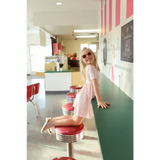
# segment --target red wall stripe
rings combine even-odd
[[[112,29],[112,0],[109,0],[109,33]]]
[[[116,0],[116,19],[115,17],[116,21],[116,28],[120,23],[120,9],[121,5],[119,4],[121,4],[121,0]]]
[[[101,37],[103,37],[103,0],[101,0]]]
[[[107,6],[107,0],[105,0],[105,4],[104,9],[105,7],[104,13],[105,11],[104,16],[104,26],[105,24],[104,29],[104,35],[106,35],[107,31],[106,33],[107,27],[106,23],[107,25],[107,15],[106,17],[107,13],[106,14]]]
[[[133,16],[133,0],[127,0],[127,6],[126,11],[127,9],[126,14],[126,18],[129,18],[132,14]]]

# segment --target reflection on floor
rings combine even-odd
[[[39,79],[35,78],[37,79],[27,79],[27,85],[35,83],[40,82],[40,89],[39,94],[35,96],[34,101],[38,109],[39,116],[37,119],[36,116],[35,110],[33,106],[29,101],[27,104],[27,115],[29,123],[27,126],[27,160],[50,160],[56,157],[65,156],[67,156],[66,148],[66,144],[61,142],[57,141],[55,137],[55,134],[50,135],[47,133],[41,134],[40,132],[42,126],[43,126],[46,117],[54,117],[61,116],[62,114],[62,105],[66,103],[67,103],[66,96],[68,92],[64,93],[66,92],[45,93],[44,84],[44,79]],[[80,141],[74,143],[74,158],[78,160],[101,160],[102,158],[101,156],[99,144],[97,132],[94,121],[94,117],[92,120],[86,119],[85,118],[83,122],[85,126],[84,134],[84,138]]]

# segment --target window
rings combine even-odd
[[[88,44],[81,44],[81,51],[82,51],[84,47],[88,48]]]
[[[96,44],[81,44],[80,48],[81,46],[81,52],[84,47],[91,49],[93,52],[96,52],[96,46],[97,48]]]
[[[45,56],[52,56],[51,50],[51,46],[49,45],[48,45],[45,47],[43,47],[39,45],[30,45],[30,49],[31,63],[32,72],[34,72],[40,70],[44,70],[45,60]]]
[[[96,52],[96,44],[89,44],[89,48],[94,52]]]

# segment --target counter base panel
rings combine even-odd
[[[45,73],[45,90],[48,91],[69,91],[69,89],[72,84],[71,76],[71,72],[63,72],[61,73]]]

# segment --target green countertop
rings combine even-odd
[[[94,114],[95,122],[98,134],[101,151],[103,159],[104,160],[133,160],[133,100],[129,97],[122,91],[112,82],[102,73],[101,74],[101,80],[100,93],[103,100],[111,104],[108,109],[97,108],[97,103],[96,99],[92,99],[92,103]]]
[[[61,71],[46,71],[43,73],[59,73],[68,72],[72,72],[72,70],[63,70]]]

